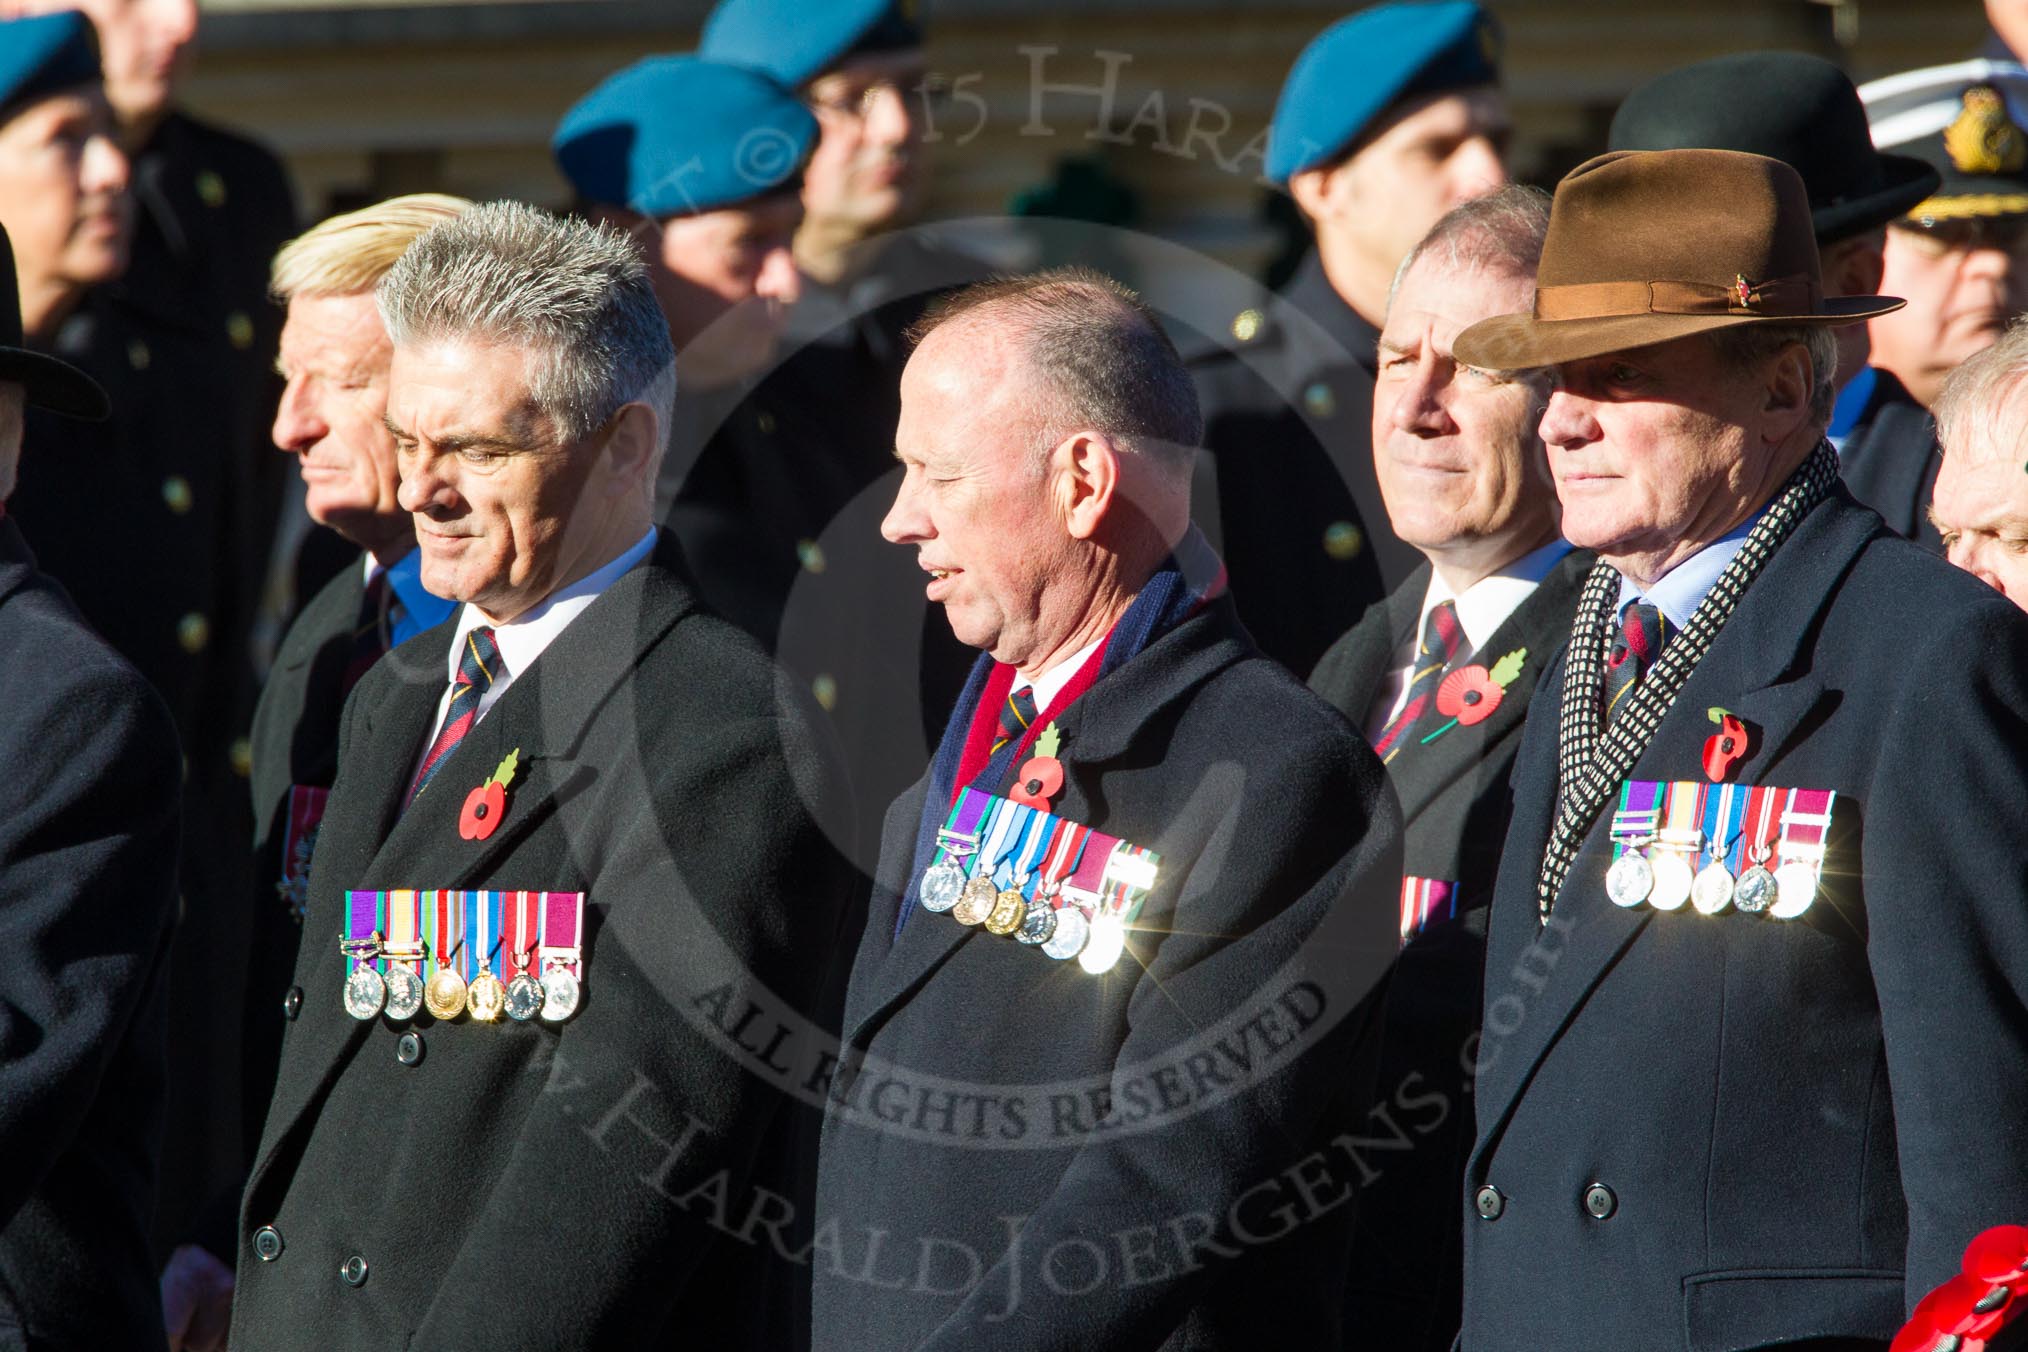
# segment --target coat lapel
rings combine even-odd
[[[1092,804],[1086,788],[1107,761],[1125,754],[1142,728],[1221,669],[1252,654],[1227,596],[1172,631],[1086,692],[1058,721],[1066,773],[1064,792],[1053,811],[1069,821],[1092,822]],[[917,818],[898,808],[887,823],[876,894],[848,996],[846,1025],[848,1045],[867,1036],[872,1025],[921,986],[976,930],[918,907],[891,948],[886,945],[900,907],[915,905],[914,879],[897,876],[911,865]],[[898,801],[921,811],[921,786]],[[970,717],[971,710],[958,710],[952,717]]]
[[[1723,707],[1757,725],[1760,743],[1742,769],[1742,782],[1779,782],[1774,772],[1784,752],[1807,728],[1824,691],[1820,680],[1801,665],[1807,639],[1857,554],[1884,529],[1838,485],[1772,557],[1681,692],[1629,778],[1675,780],[1702,775],[1700,748],[1713,730],[1706,709]],[[1481,1058],[1477,1089],[1481,1150],[1500,1133],[1529,1077],[1590,994],[1654,917],[1650,907],[1623,910],[1606,899],[1601,881],[1609,849],[1609,814],[1601,811],[1557,899],[1549,931],[1537,924],[1532,875],[1524,886],[1504,885],[1490,950],[1537,973],[1554,968],[1538,991],[1507,985],[1507,973],[1488,971],[1487,1038],[1499,1033],[1496,1055]],[[1548,804],[1530,804],[1525,828],[1518,808],[1515,826],[1542,843],[1548,835]],[[1525,1013],[1511,1032],[1502,1032],[1497,1007],[1503,995],[1524,999]],[[1554,718],[1561,701],[1561,679],[1542,691],[1544,717]]]
[[[1487,752],[1521,724],[1532,704],[1533,691],[1551,657],[1567,641],[1578,597],[1595,557],[1584,550],[1568,553],[1477,652],[1472,663],[1490,668],[1506,654],[1525,647],[1528,655],[1521,672],[1491,715],[1475,726],[1456,725],[1428,744],[1405,746],[1388,767],[1405,819],[1410,821],[1461,777],[1476,773]]]

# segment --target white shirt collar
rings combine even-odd
[[[1462,594],[1454,594],[1439,572],[1434,571],[1410,640],[1411,648],[1419,642],[1431,611],[1446,600],[1454,602],[1467,647],[1457,655],[1461,661],[1476,653],[1498,630],[1572,548],[1568,541],[1558,538],[1469,586]]]
[[[1027,687],[1032,689],[1038,714],[1046,710],[1091,656],[1105,640],[1104,635],[1053,666],[1032,681],[1016,672],[1011,691]]]
[[[526,671],[553,640],[611,584],[647,557],[655,545],[656,534],[652,526],[640,541],[608,563],[558,590],[511,622],[491,625],[505,671],[505,679],[494,682],[481,701],[480,717],[518,676]],[[474,628],[490,623],[474,604],[461,605],[447,659],[446,683],[455,683],[466,635]]]

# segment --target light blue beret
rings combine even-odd
[[[705,23],[698,55],[761,70],[793,89],[801,86],[855,51],[892,50],[922,46],[923,37],[912,0],[721,0]]]
[[[26,18],[0,21],[0,116],[8,116],[20,105],[73,86],[97,82],[102,78],[96,36],[89,19],[77,11],[63,11]]]
[[[1271,125],[1266,160],[1267,178],[1285,187],[1292,175],[1335,159],[1392,106],[1402,99],[1497,82],[1499,33],[1490,14],[1470,0],[1440,0],[1436,3],[1385,3],[1346,17],[1325,30],[1300,53],[1281,91]]]
[[[818,136],[816,117],[790,92],[761,73],[688,55],[648,57],[608,78],[566,113],[550,142],[557,165],[584,201],[624,207],[655,219],[728,208],[791,183],[801,170]]]

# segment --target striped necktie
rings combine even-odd
[[[404,804],[412,803],[428,784],[447,757],[474,725],[482,698],[495,682],[506,675],[491,626],[478,626],[468,633],[443,724],[416,773]]]
[[[1037,709],[1032,686],[1024,686],[1011,691],[999,714],[999,727],[988,753],[996,756],[1007,744],[1023,736],[1036,717]]]
[[[1375,752],[1388,764],[1409,742],[1418,722],[1434,709],[1436,689],[1449,664],[1462,646],[1463,633],[1453,601],[1447,600],[1431,609],[1426,620],[1422,639],[1400,709],[1382,730],[1374,745]]]
[[[1638,684],[1643,674],[1659,658],[1668,638],[1669,626],[1657,607],[1647,602],[1630,603],[1622,614],[1620,634],[1608,653],[1604,683],[1606,705],[1602,725],[1608,727],[1624,700]]]

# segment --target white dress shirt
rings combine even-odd
[[[656,534],[652,526],[640,541],[607,564],[555,592],[511,622],[491,625],[504,669],[481,696],[474,720],[474,727],[520,675],[526,671],[557,636],[619,578],[648,557],[655,544]],[[468,602],[459,608],[455,633],[447,657],[446,689],[441,697],[430,736],[417,759],[418,767],[442,728],[470,631],[491,623],[476,606]]]
[[[1471,585],[1462,594],[1454,593],[1440,572],[1434,571],[1415,624],[1405,644],[1397,648],[1392,669],[1369,714],[1367,730],[1369,741],[1376,739],[1406,702],[1408,685],[1417,662],[1421,640],[1430,612],[1445,601],[1453,601],[1464,639],[1453,661],[1460,664],[1470,661],[1573,547],[1560,537]]]
[[[1051,704],[1104,641],[1103,636],[1052,666],[1032,681],[1017,670],[1009,694],[1025,688],[1032,688],[1038,716],[1049,709]]]

